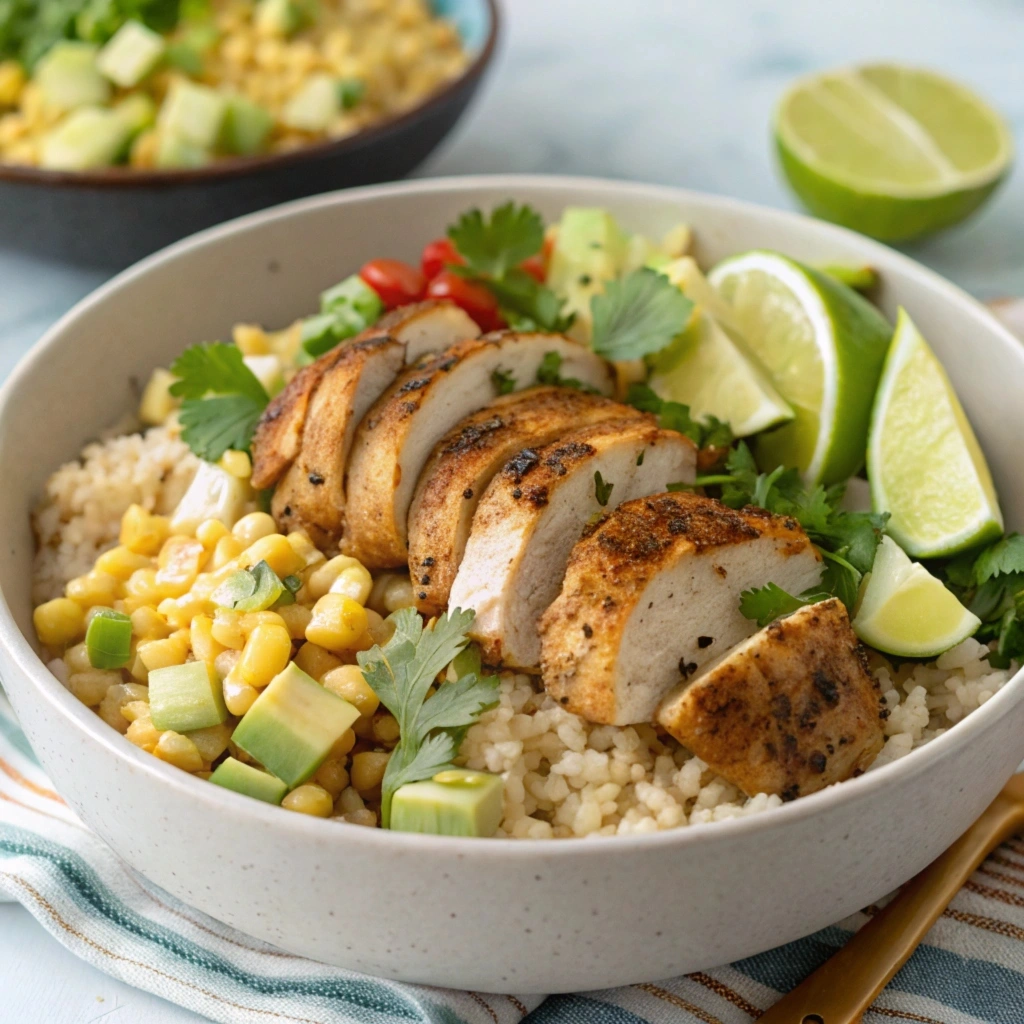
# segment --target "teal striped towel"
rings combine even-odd
[[[264,1021],[286,1024],[515,1024],[527,1017],[532,1024],[747,1024],[831,955],[872,912],[873,908],[813,936],[736,964],[663,982],[581,995],[543,997],[452,991],[373,979],[288,954],[244,935],[188,907],[136,874],[83,825],[50,786],[0,691],[0,898],[18,901],[63,945],[101,971],[224,1024]],[[1024,1022],[1024,841],[1011,841],[998,850],[978,871],[865,1018],[866,1024],[904,1020],[924,1024],[1017,1024]]]

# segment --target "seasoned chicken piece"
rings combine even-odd
[[[505,463],[524,448],[538,448],[580,428],[606,420],[634,417],[653,422],[651,417],[603,397],[563,387],[541,386],[501,397],[464,419],[437,444],[421,475],[408,515],[408,559],[419,611],[427,616],[441,613],[447,605],[449,593],[464,552],[474,512],[488,484]]]
[[[250,482],[258,489],[268,488],[278,481],[299,453],[303,430],[313,395],[327,371],[333,367],[342,349],[370,338],[387,336],[404,347],[404,362],[414,363],[428,353],[438,351],[460,340],[477,336],[480,332],[473,320],[458,307],[448,301],[429,301],[403,306],[391,311],[355,338],[328,352],[298,372],[287,386],[267,407],[256,429],[252,444],[253,470]]]
[[[299,452],[275,489],[270,510],[283,533],[303,527],[318,547],[332,550],[341,536],[345,495],[344,490],[345,469],[356,428],[368,410],[402,369],[405,347],[388,337],[377,337],[343,346],[333,353],[332,365],[324,372],[309,404]]]
[[[692,441],[677,432],[661,430],[653,422],[635,418],[601,423],[573,433],[544,448],[524,450],[514,457],[492,481],[475,512],[465,554],[450,593],[450,607],[473,608],[475,615],[470,634],[481,643],[485,662],[536,671],[540,661],[539,617],[559,592],[568,557],[590,518],[622,501],[663,490],[670,482],[694,480],[696,451]]]
[[[519,388],[534,385],[542,360],[550,352],[562,356],[561,374],[606,393],[612,388],[608,365],[591,351],[557,334],[499,332],[476,339],[463,341],[405,371],[382,396],[358,428],[349,461],[343,550],[374,570],[407,565],[407,515],[420,474],[437,442],[467,415],[485,406],[496,398],[496,373],[511,377]]]
[[[865,651],[852,631],[844,604],[835,598],[803,608],[772,624],[736,647],[722,660],[690,682],[682,683],[661,702],[655,722],[707,763],[709,767],[750,796],[760,793],[777,794],[787,801],[864,772],[884,745],[883,722],[887,715],[878,681],[867,671]]]
[[[757,626],[738,611],[742,591],[772,582],[795,594],[819,583],[822,560],[797,522],[751,506],[735,512],[715,500],[690,493],[670,493],[625,503],[600,522],[574,547],[559,595],[541,621],[543,679],[546,688],[565,708],[594,722],[621,725],[651,721],[659,702],[675,685],[755,631]]]

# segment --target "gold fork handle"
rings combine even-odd
[[[924,936],[991,850],[1024,827],[1024,789],[1019,778],[1014,778],[978,820],[958,841],[906,885],[899,896],[855,934],[834,956],[758,1019],[760,1024],[855,1024],[924,938]]]

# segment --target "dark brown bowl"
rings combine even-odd
[[[343,139],[315,143],[294,151],[244,159],[220,160],[204,168],[185,170],[138,170],[118,168],[92,172],[60,172],[0,163],[0,246],[96,267],[121,268],[180,238],[217,223],[288,200],[335,189],[402,178],[425,160],[456,124],[476,92],[493,57],[500,27],[497,0],[435,0],[434,6],[453,18],[475,56],[465,72],[413,109]]]

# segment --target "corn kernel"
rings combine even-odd
[[[218,519],[209,519],[202,522],[196,529],[196,538],[208,549],[214,548],[220,539],[230,534],[228,527]]]
[[[13,107],[17,105],[26,81],[25,73],[19,62],[14,60],[7,60],[0,63],[0,107],[8,106]]]
[[[259,691],[252,686],[233,675],[230,674],[223,679],[222,690],[227,710],[236,717],[241,717],[251,708],[259,695]]]
[[[380,703],[378,696],[366,681],[360,668],[355,665],[343,665],[326,673],[322,678],[322,685],[333,693],[349,702],[359,711],[361,716],[368,717],[375,713]]]
[[[151,566],[150,557],[133,552],[124,545],[120,545],[101,554],[95,564],[95,570],[104,572],[121,580],[127,580],[135,570]]]
[[[162,547],[159,555],[156,582],[164,596],[177,598],[186,593],[193,584],[206,557],[206,552],[201,542],[191,537],[173,536],[168,539]]]
[[[149,568],[135,570],[125,584],[126,598],[131,602],[140,602],[137,606],[148,605],[156,606],[163,598],[163,594],[157,582],[156,570]]]
[[[175,634],[165,639],[147,641],[139,644],[137,650],[140,658],[148,671],[166,667],[184,664],[187,656],[187,641],[182,639],[179,634]]]
[[[372,717],[365,717],[361,716],[353,724],[351,728],[356,737],[361,740],[372,740],[373,734],[373,726]]]
[[[343,568],[328,591],[333,594],[341,594],[355,600],[361,605],[365,605],[370,595],[373,582],[372,577],[368,570],[360,564]]]
[[[335,656],[316,644],[308,642],[301,646],[294,660],[296,665],[314,679],[321,680],[326,673],[340,666],[342,662]]]
[[[388,579],[383,592],[382,601],[384,607],[389,614],[402,609],[415,606],[415,597],[411,580],[405,575],[394,575]]]
[[[218,655],[225,650],[224,646],[215,640],[212,633],[213,625],[213,620],[209,615],[202,614],[194,616],[190,625],[190,646],[196,658],[209,664],[214,664]]]
[[[241,555],[244,549],[243,543],[231,535],[226,535],[217,542],[214,551],[212,567],[215,571],[225,568]]]
[[[87,645],[83,642],[74,645],[65,651],[64,659],[70,675],[71,673],[90,671],[92,667],[88,652]]]
[[[357,791],[351,785],[343,791],[338,798],[336,810],[341,813],[347,814],[362,810],[366,808],[363,799]]]
[[[292,639],[302,640],[305,636],[305,630],[312,618],[312,609],[298,603],[290,605],[285,605],[278,608],[277,613],[282,620]]]
[[[333,809],[333,797],[322,787],[315,784],[304,784],[287,794],[283,800],[281,806],[288,810],[320,817],[329,817]]]
[[[361,637],[366,633],[368,620],[364,608],[357,602],[343,595],[327,594],[318,600],[314,607],[312,619],[306,631],[306,639],[332,651],[342,651],[354,649]]]
[[[204,762],[208,764],[217,759],[227,748],[233,728],[231,724],[225,723],[198,730],[194,730],[185,734],[196,746]]]
[[[131,612],[132,631],[134,636],[141,640],[164,639],[173,631],[165,619],[156,610],[149,606],[143,606]]]
[[[271,516],[264,512],[252,512],[239,519],[232,528],[232,535],[243,545],[243,550],[249,547],[261,538],[277,533],[276,524]]]
[[[149,425],[161,425],[173,413],[180,403],[170,392],[170,387],[177,379],[169,370],[162,368],[155,368],[152,373],[143,392],[138,411],[138,416],[142,423]]]
[[[99,716],[109,725],[122,734],[126,733],[128,726],[128,722],[121,710],[130,703],[148,700],[148,687],[134,683],[117,683],[108,688],[98,708]]]
[[[266,332],[259,325],[239,324],[233,328],[232,334],[234,343],[245,355],[264,355],[270,353],[270,348]],[[225,41],[226,47],[229,41]]]
[[[303,561],[303,568],[308,568],[324,561],[325,556],[313,543],[304,531],[293,531],[287,535],[287,539],[296,553]]]
[[[129,672],[133,679],[142,684],[148,684],[148,670],[137,651],[129,667]]]
[[[329,793],[332,799],[336,799],[349,784],[349,775],[342,760],[329,758],[321,766],[314,777],[314,781]]]
[[[242,613],[239,621],[246,638],[258,625],[265,624],[273,625],[287,629],[284,620],[277,611],[269,610],[261,610],[261,611]]]
[[[122,516],[120,535],[120,543],[136,553],[151,556],[157,554],[170,532],[169,523],[166,517],[151,514],[137,504],[132,504]]]
[[[362,797],[373,793],[380,787],[388,761],[391,753],[372,751],[364,752],[353,755],[350,772],[351,784]]]
[[[224,453],[219,462],[220,467],[232,476],[241,479],[248,479],[252,473],[252,465],[250,457],[247,452],[230,449]]]
[[[121,676],[119,671],[113,671],[90,669],[91,670],[71,674],[69,678],[69,688],[76,698],[88,706],[95,707],[102,701],[110,687],[121,682]]]
[[[203,767],[203,760],[195,743],[185,735],[169,730],[162,733],[153,750],[156,757],[185,771],[190,772],[200,771]]]
[[[382,713],[374,716],[373,721],[373,733],[374,739],[383,744],[390,745],[397,743],[400,737],[400,729],[397,719],[389,713]]]
[[[150,715],[150,709],[148,699],[139,699],[127,703],[121,707],[121,713],[125,720],[130,723],[142,718],[148,718]]]
[[[224,647],[240,651],[244,648],[246,636],[241,623],[242,615],[231,609],[217,609],[214,617],[211,632],[213,638]]]
[[[157,610],[175,630],[188,628],[196,615],[205,614],[212,610],[211,602],[194,595],[189,592],[177,598],[166,598],[159,603]]]
[[[236,671],[244,681],[258,688],[268,685],[274,677],[287,666],[291,653],[291,638],[288,632],[283,626],[261,623],[254,628],[247,640]]]
[[[264,560],[280,578],[297,573],[303,569],[303,562],[285,536],[275,533],[260,538],[250,545],[240,557],[240,564],[248,568]]]
[[[60,647],[71,643],[83,635],[85,624],[84,612],[80,604],[66,597],[61,597],[47,602],[35,608],[33,614],[33,622],[40,641],[47,646]]]
[[[390,618],[384,618],[377,612],[367,608],[366,610],[368,621],[367,631],[373,643],[383,647],[394,635],[396,628],[394,620]]]
[[[342,816],[344,821],[350,824],[368,827],[375,827],[377,823],[377,814],[373,810],[364,807],[354,811],[346,813]]]
[[[145,704],[146,712],[130,722],[126,734],[128,740],[148,752],[153,753],[162,733],[153,726],[149,712],[149,705]]]
[[[343,570],[354,567],[363,568],[361,564],[357,559],[347,556],[337,556],[316,567],[308,577],[306,582],[310,595],[314,601],[328,593]]]
[[[65,587],[66,596],[74,600],[86,609],[95,606],[110,607],[117,598],[121,597],[123,593],[121,581],[108,573],[94,570],[84,575],[70,580]]]
[[[351,752],[355,745],[357,739],[351,727],[342,734],[332,747],[328,755],[330,759],[342,760],[343,764],[347,756]]]

